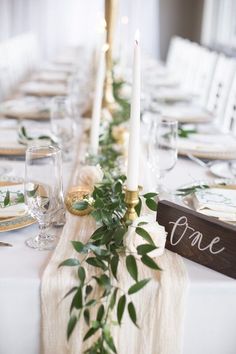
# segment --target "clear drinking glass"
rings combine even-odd
[[[56,214],[61,207],[63,201],[62,180],[62,174],[61,151],[59,147],[44,144],[40,146],[31,146],[26,149],[25,172],[25,180],[24,184],[25,202],[28,208],[29,213],[35,218],[37,219],[39,226],[39,233],[38,235],[27,240],[26,244],[30,247],[40,250],[50,249],[54,247],[54,238],[47,234],[47,230],[51,224]]]
[[[63,154],[63,160],[70,160],[70,156],[73,150],[74,129],[74,123],[70,100],[66,97],[62,96],[57,96],[52,99],[51,106],[51,112],[50,116],[51,120],[51,130],[55,140],[59,146],[62,150]]]
[[[178,125],[178,121],[172,121],[156,120],[153,124],[152,131],[149,142],[148,151],[148,162],[151,169],[158,181],[157,186],[157,190],[160,195],[168,192],[163,185],[163,179],[166,174],[174,167],[177,161],[177,147]]]

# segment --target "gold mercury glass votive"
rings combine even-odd
[[[89,196],[91,195],[91,191],[88,187],[80,186],[77,186],[73,187],[69,190],[65,199],[65,204],[67,209],[70,213],[78,216],[82,216],[87,215],[92,211],[92,207],[90,206],[83,210],[78,210],[74,209],[73,205],[77,202],[81,202],[84,198],[84,197]]]

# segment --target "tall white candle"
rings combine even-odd
[[[127,45],[128,41],[128,30],[127,32],[129,20],[127,16],[123,16],[121,17],[120,26],[120,51],[119,49],[120,55],[120,65],[122,73],[123,75],[125,72],[125,70],[127,65],[128,47]]]
[[[134,47],[133,68],[132,92],[131,105],[131,111],[129,133],[128,161],[127,176],[127,189],[131,191],[135,191],[138,189],[139,167],[139,161],[140,139],[140,54],[139,37],[139,33],[140,32],[136,31]]]
[[[96,80],[94,96],[92,114],[91,128],[90,139],[90,152],[95,155],[98,153],[99,141],[99,133],[100,121],[102,105],[103,91],[104,82],[105,74],[105,53],[108,49],[108,45],[106,44],[105,43],[100,51],[100,57],[98,69],[96,77]]]

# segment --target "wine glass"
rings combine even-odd
[[[66,97],[62,96],[57,96],[52,99],[51,106],[51,112],[50,116],[51,120],[51,130],[55,140],[59,146],[62,150],[63,156],[64,161],[70,161],[70,154],[73,148],[74,130],[75,130],[70,100]]]
[[[53,219],[58,211],[61,207],[63,201],[62,182],[62,174],[61,151],[59,147],[53,146],[45,143],[39,146],[35,145],[29,146],[26,151],[25,170],[25,177],[24,188],[25,202],[28,208],[30,215],[37,219],[39,226],[39,234],[35,237],[29,239],[25,242],[29,247],[41,250],[53,249],[54,245],[54,238],[47,234],[47,230],[51,224]]]
[[[163,178],[169,171],[173,169],[177,161],[177,147],[178,125],[178,121],[173,121],[157,120],[153,122],[152,131],[150,135],[148,150],[148,163],[151,170],[155,175],[158,181],[157,186],[157,190],[159,194],[159,197],[165,196],[168,194],[168,190],[163,186]]]

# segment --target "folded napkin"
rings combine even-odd
[[[23,184],[16,184],[18,185],[13,185],[0,187],[0,219],[13,217],[25,215],[27,211],[26,206],[24,203],[17,203],[16,205],[17,200],[17,196],[19,196],[19,192],[23,194],[24,190],[24,188]],[[3,202],[5,198],[7,191],[9,191],[10,195],[11,205],[4,207]]]
[[[34,80],[41,81],[61,81],[65,81],[68,79],[68,75],[64,72],[43,71],[36,73],[33,77]]]
[[[1,104],[0,106],[0,110],[1,114],[6,115],[23,116],[39,114],[43,114],[47,113],[48,115],[50,108],[50,104],[49,100],[45,98],[33,97],[19,97],[21,98],[6,101]]]
[[[192,134],[187,138],[179,138],[178,141],[178,149],[181,150],[192,150],[212,152],[225,152],[229,151],[236,150],[236,139],[230,135],[221,135],[201,134]]]
[[[155,97],[157,100],[164,101],[174,101],[172,102],[179,101],[190,101],[192,98],[192,96],[190,92],[179,88],[164,88],[159,90],[155,93]]]
[[[212,188],[208,188],[210,189],[205,189],[195,192],[193,199],[193,203],[195,210],[206,215],[215,217],[223,221],[236,222],[236,189]]]
[[[199,107],[194,106],[190,105],[181,105],[175,104],[177,105],[169,106],[170,105],[162,106],[160,107],[161,113],[164,118],[176,119],[177,120],[185,122],[200,121],[209,121],[213,119],[213,116],[205,110]]]
[[[66,87],[64,84],[56,83],[50,83],[33,81],[32,82],[28,82],[20,86],[21,91],[22,91],[27,94],[44,96],[65,95],[67,92]]]

